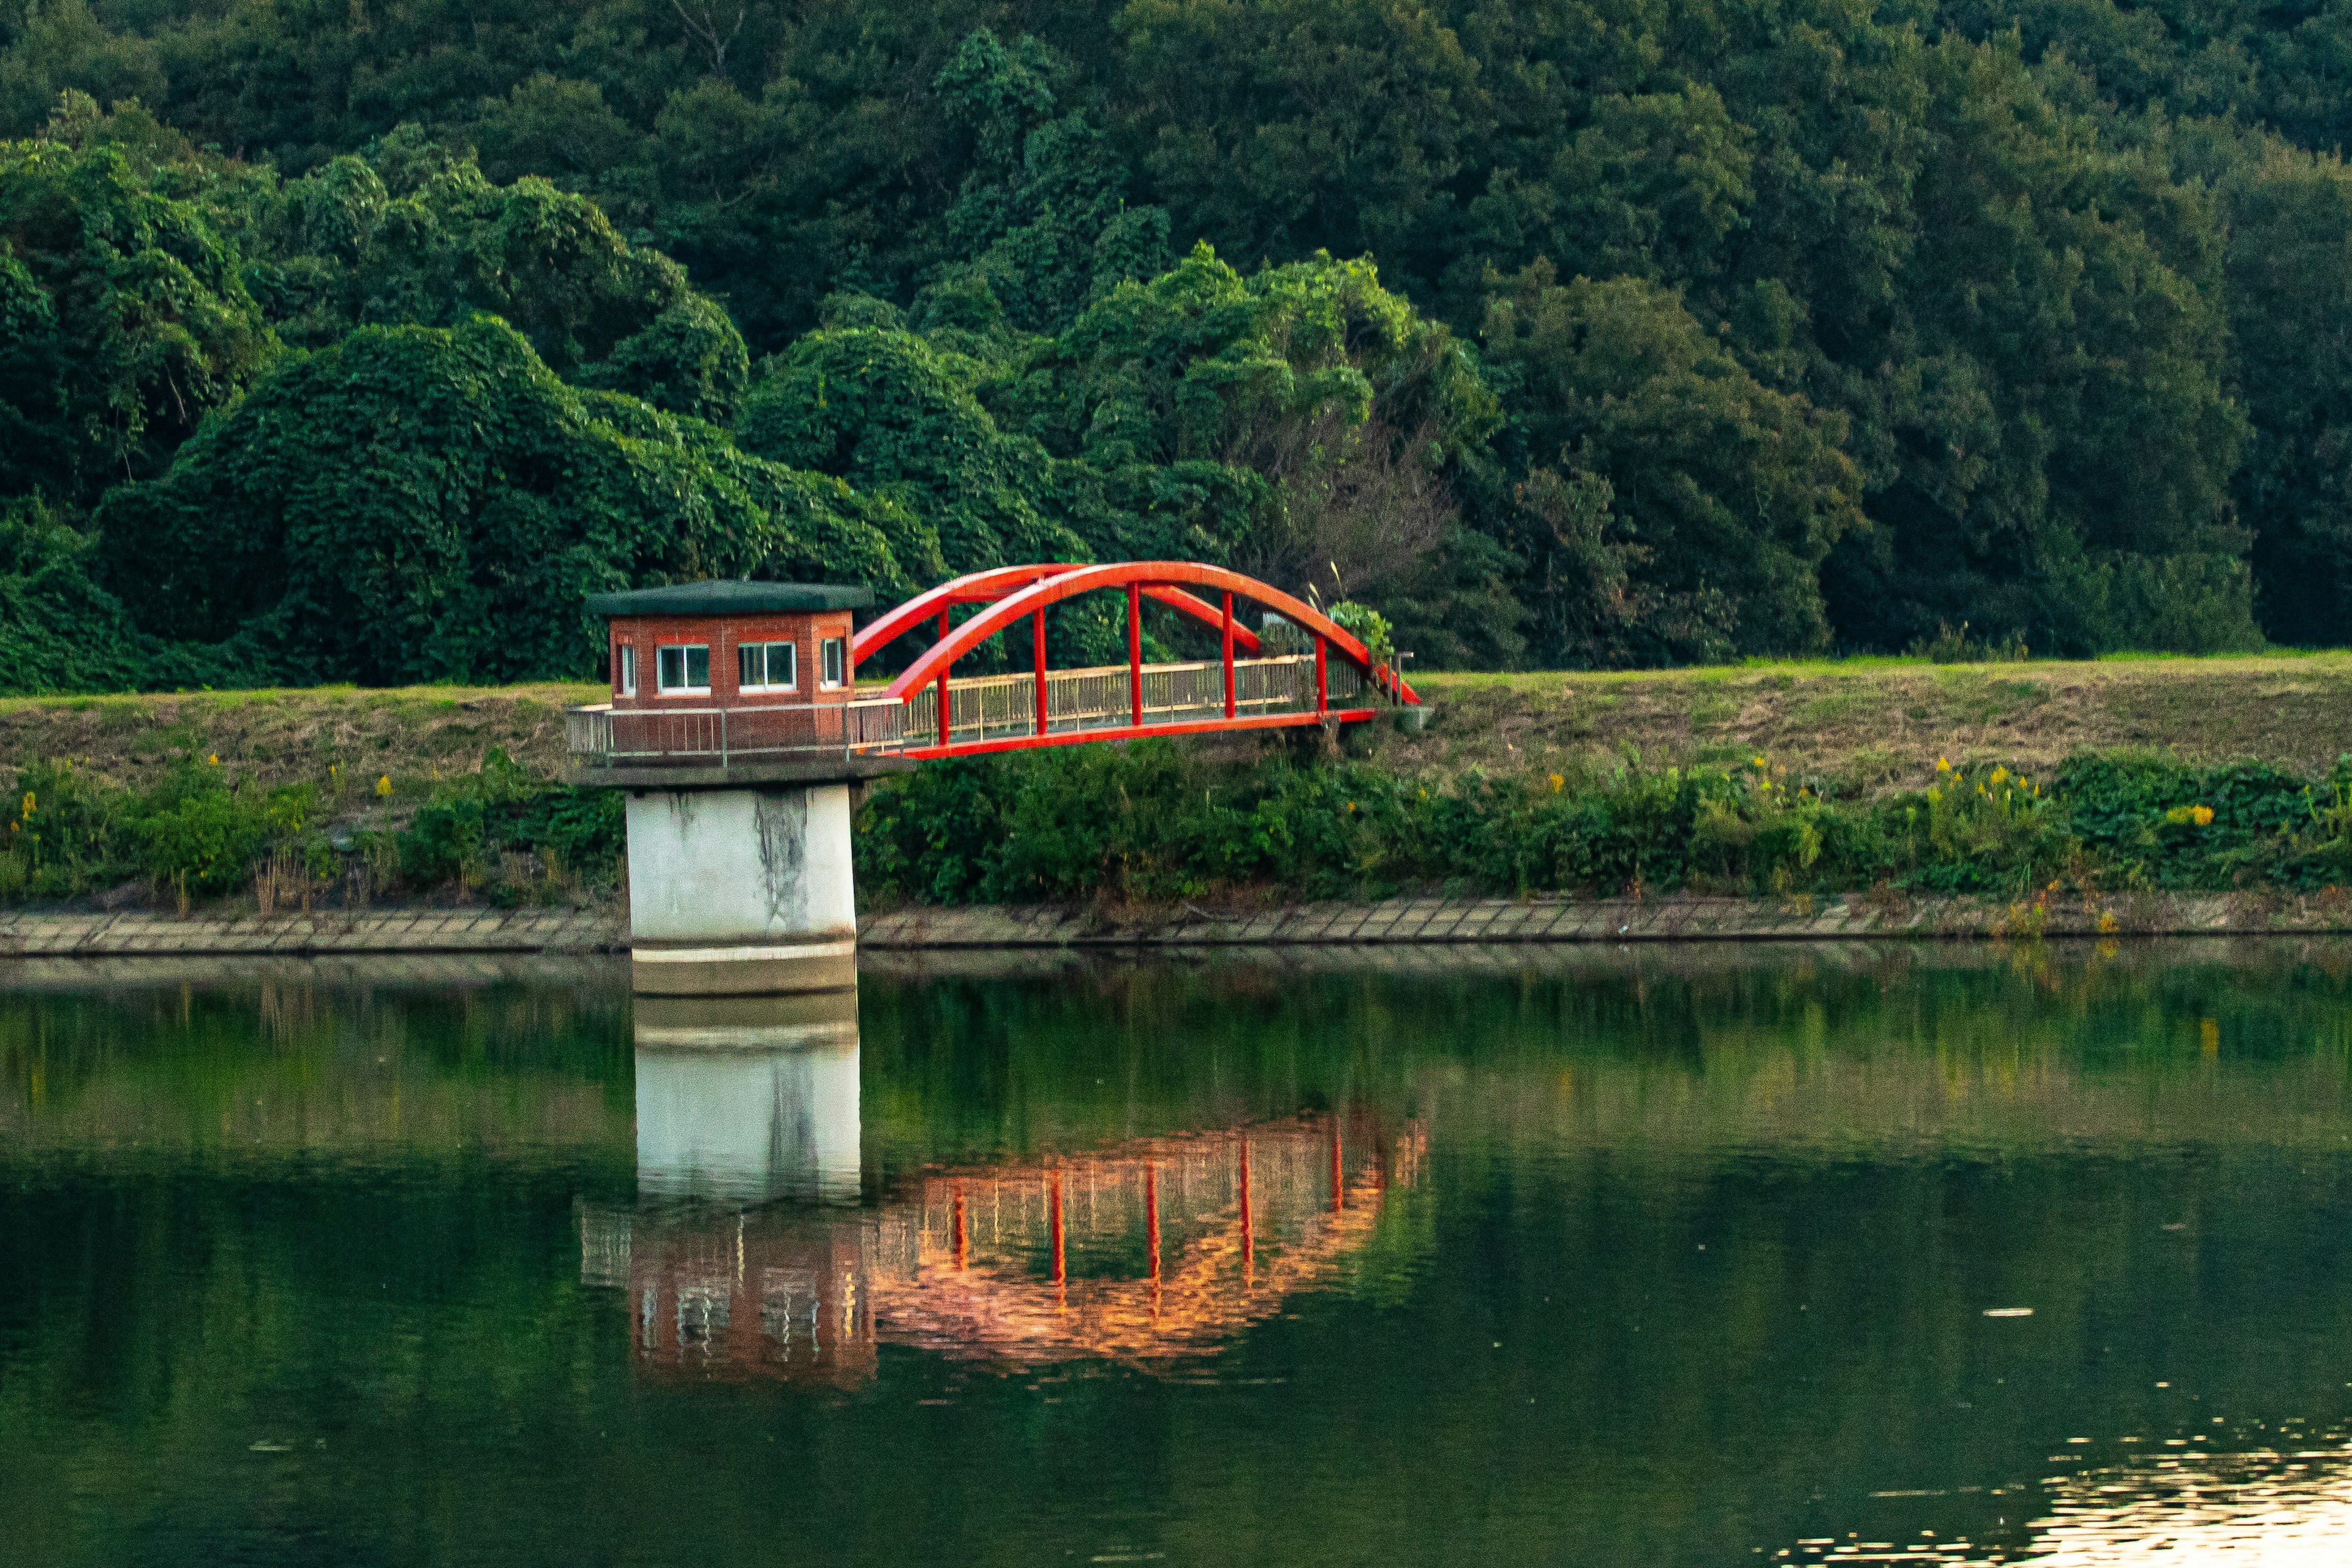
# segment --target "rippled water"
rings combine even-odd
[[[971,959],[870,965],[856,1004],[633,1005],[620,968],[596,963],[0,969],[0,1560],[30,1563],[1549,1563],[1607,1564],[2352,1563],[2352,946],[2208,943],[2111,949],[1685,949],[1264,957],[1141,963]]]

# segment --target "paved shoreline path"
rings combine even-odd
[[[1370,903],[1298,905],[1255,912],[1221,912],[1194,906],[1126,911],[1061,906],[910,909],[861,917],[860,944],[884,950],[1000,948],[1164,948],[1889,939],[2019,939],[2072,937],[2352,933],[2352,898],[2225,895],[2125,897],[2026,903],[1972,898],[1763,900],[1697,897],[1595,900],[1400,899]],[[271,916],[23,912],[0,914],[0,957],[272,954],[621,952],[628,950],[626,917],[617,908],[572,910],[409,909]]]

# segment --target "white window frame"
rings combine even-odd
[[[837,689],[847,684],[847,638],[824,638],[820,644],[820,689]]]
[[[618,695],[625,697],[635,697],[637,689],[635,646],[628,641],[614,644],[615,689]]]
[[[757,654],[762,679],[757,682],[739,681],[739,689],[745,692],[767,693],[793,691],[797,689],[797,643],[787,639],[762,639],[738,644],[740,676],[747,655]],[[789,678],[782,681],[774,680],[775,650],[784,649],[783,658]]]
[[[709,681],[709,643],[661,645],[656,647],[656,698],[708,697],[712,690]],[[700,686],[687,684],[690,664],[690,654],[698,650],[704,655],[705,680]],[[669,661],[664,657],[676,652],[680,684],[672,685],[667,682],[665,667]]]

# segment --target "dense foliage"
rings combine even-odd
[[[617,792],[567,790],[533,778],[494,748],[478,771],[426,784],[421,800],[394,801],[388,774],[375,789],[337,767],[323,780],[259,790],[226,777],[216,758],[184,755],[153,785],[137,790],[91,780],[64,763],[43,763],[20,770],[11,799],[0,806],[0,900],[52,900],[124,889],[182,901],[250,892],[269,908],[324,903],[360,908],[381,893],[451,892],[483,895],[499,905],[609,889],[621,875],[623,814]],[[350,826],[362,804],[404,809],[373,826]]]
[[[946,904],[1113,900],[1163,903],[1211,896],[1358,899],[1414,889],[1495,893],[1966,893],[2016,900],[2245,888],[2308,891],[2352,886],[2352,755],[2316,781],[2263,763],[2196,767],[2153,756],[2086,753],[2039,782],[1990,764],[1939,768],[1928,787],[1851,795],[1833,779],[1795,777],[1760,756],[1746,768],[1689,767],[1513,776],[1472,773],[1436,789],[1363,763],[1274,752],[1255,763],[1219,762],[1165,740],[1119,747],[1070,748],[944,763],[887,781],[860,808],[854,847],[862,898]],[[475,772],[373,780],[336,765],[310,781],[263,788],[232,778],[215,757],[187,752],[151,786],[124,789],[54,761],[22,767],[0,809],[0,901],[50,900],[128,890],[166,901],[234,896],[350,907],[383,895],[482,897],[499,904],[609,895],[622,876],[624,822],[619,792],[550,784],[493,749]]]
[[[902,5],[409,0],[329,8],[167,0],[0,0],[0,592],[14,686],[580,672],[593,655],[581,590],[709,570],[853,577],[887,589],[1014,557],[1194,554],[1379,606],[1424,662],[1595,666],[1914,645],[1965,622],[1985,644],[2060,653],[2336,642],[2352,599],[2352,357],[2336,323],[2352,304],[2352,180],[2337,155],[2352,102],[2338,79],[2352,19],[2313,8],[2147,11],[2100,0],[1374,5],[1368,0]],[[426,618],[488,610],[520,633],[415,643]],[[318,483],[295,459],[334,465],[379,418],[386,448]],[[1073,614],[1056,632],[1087,647],[1107,629]]]
[[[1260,888],[1291,897],[1354,898],[1419,887],[1500,893],[1685,891],[1782,894],[1888,889],[2011,897],[2256,886],[2312,890],[2352,882],[2352,756],[2318,782],[2263,763],[2200,768],[2152,758],[2078,757],[2045,786],[1996,765],[1939,770],[1935,785],[1845,799],[1832,781],[1794,779],[1759,756],[1749,768],[1631,769],[1580,776],[1470,776],[1437,792],[1360,763],[1307,766],[1279,754],[1254,765],[1216,764],[1161,741],[1119,748],[1076,748],[943,764],[888,783],[864,807],[856,847],[860,886],[867,895],[939,903],[1053,901],[1097,898],[1163,901]]]

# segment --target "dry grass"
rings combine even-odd
[[[2310,655],[1940,666],[1889,660],[1769,665],[1680,671],[1422,676],[1415,683],[1435,707],[1425,732],[1414,737],[1384,729],[1367,742],[1371,757],[1411,775],[1449,776],[1475,765],[1496,771],[1552,771],[1634,758],[1652,764],[1742,763],[1759,753],[1795,771],[1834,776],[1864,790],[1927,781],[1937,759],[1995,761],[2039,773],[2075,752],[2132,750],[2163,752],[2195,763],[2252,758],[2318,773],[2352,747],[2352,651]]]
[[[388,775],[404,786],[444,774],[474,771],[491,746],[499,746],[534,773],[552,776],[562,758],[563,708],[600,699],[601,686],[548,685],[485,689],[438,687],[366,690],[347,687],[230,692],[0,700],[0,766],[65,759],[97,777],[142,786],[183,757],[217,757],[233,773],[265,785],[320,779],[335,765],[355,782]]]
[[[1885,659],[1645,672],[1423,675],[1415,682],[1433,705],[1427,731],[1415,737],[1380,725],[1350,747],[1412,776],[1448,777],[1474,765],[1495,771],[1552,771],[1637,759],[1649,763],[1743,763],[1759,752],[1799,771],[1836,776],[1861,789],[1926,780],[1937,755],[2044,772],[2069,754],[2086,750],[2153,750],[2197,762],[2257,757],[2315,773],[2352,747],[2352,652],[2310,655],[1940,666]],[[218,756],[225,767],[264,784],[322,778],[332,764],[358,782],[389,773],[401,787],[474,768],[494,744],[539,774],[553,775],[562,757],[562,710],[603,698],[601,686],[551,684],[502,688],[320,689],[187,694],[0,700],[0,766],[62,757],[110,780],[142,784],[183,756]]]

